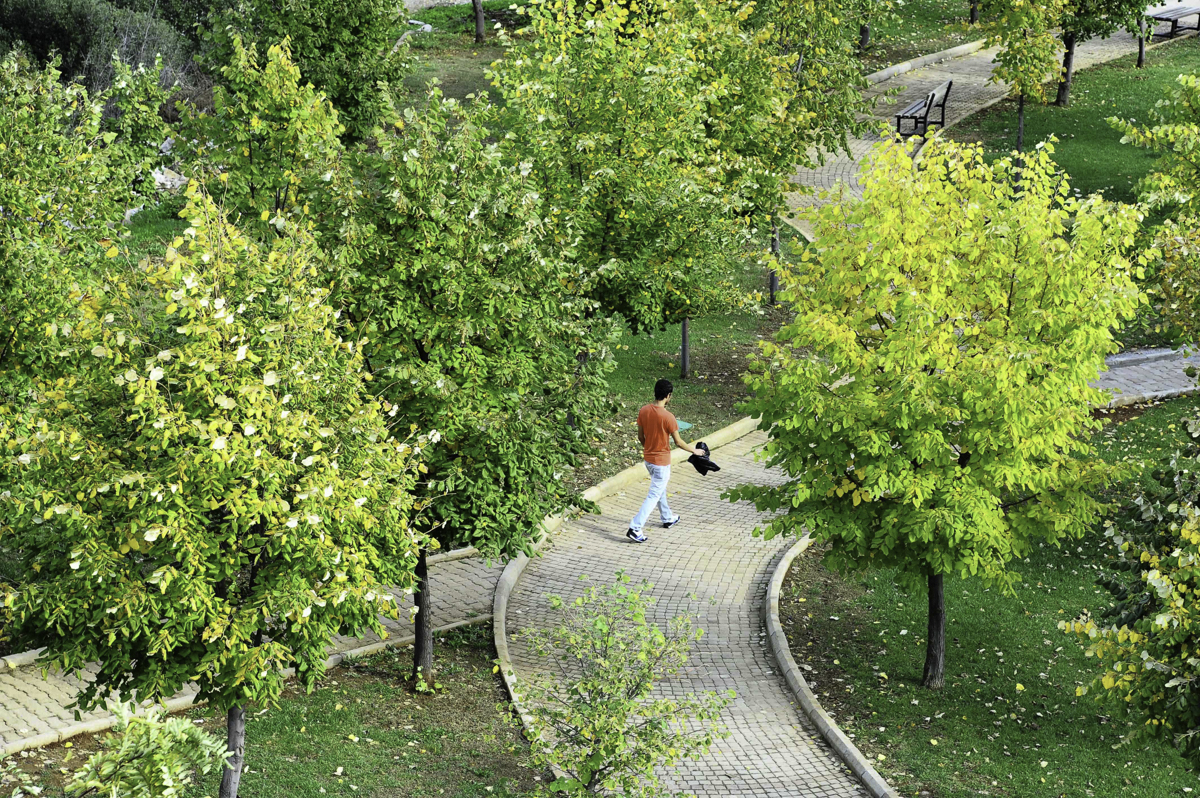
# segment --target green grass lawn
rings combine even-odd
[[[967,31],[966,24],[969,18],[969,0],[909,0],[897,9],[896,18],[875,24],[872,31],[872,44],[862,58],[865,72],[870,72],[923,55],[934,53],[979,38],[978,34]]]
[[[1108,603],[1109,594],[1093,583],[1110,548],[1100,533],[1058,548],[1040,546],[1014,569],[1022,576],[1014,597],[972,580],[946,578],[947,631],[946,687],[938,693],[920,688],[926,625],[925,590],[908,593],[896,587],[891,571],[840,578],[823,568],[815,554],[799,558],[786,581],[781,609],[792,650],[826,709],[901,794],[946,798],[986,795],[1026,798],[1060,796],[1140,796],[1162,798],[1200,793],[1200,779],[1168,744],[1146,743],[1116,747],[1130,727],[1088,697],[1076,698],[1075,686],[1091,681],[1098,670],[1073,639],[1057,629],[1057,623]],[[1111,461],[1126,461],[1139,471],[1116,493],[1130,494],[1141,473],[1188,441],[1182,418],[1198,411],[1196,399],[1186,398],[1164,403],[1096,435],[1101,456]]]
[[[278,707],[254,707],[248,711],[246,766],[239,793],[247,798],[319,798],[323,796],[367,796],[371,798],[512,798],[531,795],[543,776],[527,767],[527,746],[498,705],[508,701],[502,685],[492,669],[491,625],[487,624],[448,632],[438,651],[438,679],[445,689],[435,696],[413,695],[402,686],[411,664],[409,651],[386,651],[331,671],[312,694],[290,685]],[[74,737],[70,750],[58,744],[35,752],[21,761],[22,768],[39,775],[47,798],[62,796],[64,761],[72,769],[98,746],[94,736]],[[203,706],[186,715],[208,730],[224,738],[224,717]],[[220,774],[215,774],[186,794],[191,798],[216,795]]]
[[[1100,192],[1110,200],[1134,202],[1134,186],[1151,168],[1156,158],[1147,151],[1120,143],[1121,135],[1104,120],[1116,116],[1148,123],[1151,109],[1174,84],[1177,75],[1200,66],[1200,40],[1192,38],[1149,51],[1146,69],[1136,69],[1136,56],[1129,56],[1076,73],[1070,107],[1026,105],[1026,143],[1032,144],[1056,135],[1055,160],[1069,176],[1072,187],[1082,195]],[[960,141],[982,141],[990,157],[1012,152],[1016,145],[1016,102],[1009,99],[952,127],[947,134]]]

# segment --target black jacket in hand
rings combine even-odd
[[[709,448],[704,442],[699,442],[695,445],[705,453],[703,454],[693,454],[688,458],[688,462],[692,464],[701,475],[705,475],[710,472],[717,472],[721,470],[719,466],[709,458],[710,452]]]

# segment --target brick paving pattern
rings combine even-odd
[[[578,577],[586,573],[592,583],[610,582],[619,568],[636,580],[647,578],[654,583],[655,621],[661,624],[686,611],[706,633],[696,645],[686,670],[662,688],[665,695],[735,689],[737,696],[722,718],[733,736],[716,744],[710,754],[663,775],[672,790],[693,792],[701,798],[795,798],[848,798],[868,795],[801,714],[780,674],[766,641],[761,609],[772,570],[793,539],[765,541],[751,533],[762,517],[748,504],[732,504],[719,497],[723,490],[750,481],[765,483],[783,478],[779,472],[768,471],[753,458],[752,449],[766,440],[760,431],[713,451],[722,471],[702,477],[686,462],[673,467],[668,496],[673,510],[684,517],[679,525],[667,531],[657,527],[657,512],[646,527],[649,542],[634,545],[623,537],[629,521],[643,500],[647,481],[600,501],[602,515],[582,517],[563,526],[549,551],[529,564],[511,596],[506,621],[510,639],[524,628],[554,624],[555,616],[544,596],[553,593],[569,599],[587,587]],[[517,638],[509,647],[518,676],[542,665]]]
[[[81,714],[79,721],[66,706],[74,700],[80,683],[76,677],[55,672],[43,680],[40,668],[33,666],[5,670],[0,664],[0,751],[23,740],[62,732],[77,724],[112,717],[106,709]],[[466,620],[490,618],[495,587],[504,566],[500,563],[487,564],[477,557],[438,562],[430,566],[434,598],[432,617],[436,628]],[[384,618],[384,625],[390,633],[389,643],[404,644],[412,640],[411,625],[403,612],[399,622]],[[379,638],[373,634],[362,638],[338,637],[331,640],[330,655],[380,642]],[[412,598],[401,591],[394,591],[399,605],[406,610],[412,606]],[[194,696],[195,688],[186,688],[177,698]]]

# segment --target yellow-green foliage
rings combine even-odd
[[[939,574],[975,575],[1008,584],[1007,564],[1039,541],[1052,543],[1084,533],[1101,508],[1093,489],[1108,478],[1110,469],[1090,458],[1087,432],[1097,426],[1089,412],[1106,398],[1089,384],[1114,346],[1112,327],[1132,315],[1140,299],[1132,278],[1140,269],[1130,251],[1139,216],[1133,210],[1094,199],[1076,201],[1051,160],[1051,147],[1040,148],[1020,162],[1005,158],[988,164],[979,148],[933,139],[914,169],[909,149],[894,141],[878,147],[863,177],[863,199],[839,198],[813,213],[817,244],[805,249],[801,263],[784,275],[785,297],[796,308],[796,319],[763,347],[746,380],[755,397],[744,406],[768,429],[767,459],[789,476],[781,486],[738,488],[731,497],[755,500],[761,509],[784,512],[765,525],[766,535],[809,533],[829,547],[828,560],[838,568],[897,567],[915,581]]]
[[[322,260],[302,231],[280,237],[270,246],[255,246],[232,227],[193,182],[187,214],[191,227],[166,250],[161,266],[143,262],[136,270],[114,274],[79,304],[71,324],[50,324],[44,331],[56,353],[52,376],[39,378],[0,422],[0,549],[15,559],[19,577],[0,587],[18,645],[47,647],[44,660],[71,672],[98,661],[97,678],[81,694],[85,705],[104,699],[110,690],[142,699],[171,695],[191,680],[199,683],[200,697],[223,707],[278,697],[285,668],[295,666],[308,686],[323,671],[326,644],[333,633],[383,632],[377,616],[398,612],[388,587],[409,585],[416,552],[425,537],[415,530],[418,507],[411,497],[426,439],[412,436],[406,424],[395,440],[384,409],[365,388],[359,342],[339,337],[339,319],[321,284]]]

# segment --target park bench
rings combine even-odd
[[[1200,7],[1182,7],[1168,10],[1162,10],[1147,14],[1148,18],[1158,23],[1171,22],[1171,31],[1164,37],[1174,37],[1178,32],[1191,30],[1200,31]],[[1190,16],[1197,16],[1197,25],[1180,27],[1180,20]]]
[[[947,81],[934,89],[924,98],[915,102],[896,114],[897,133],[905,137],[915,135],[927,135],[928,125],[932,122],[944,127],[945,123],[945,111],[946,105],[953,81]],[[912,130],[907,132],[903,130],[904,119],[912,122]],[[935,120],[930,119],[931,114],[936,108],[939,112],[939,118]]]

